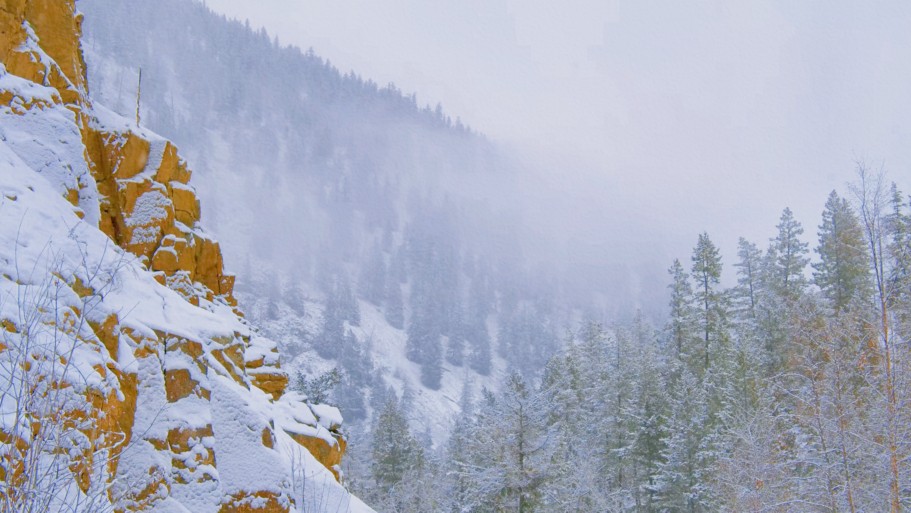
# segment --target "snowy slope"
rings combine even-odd
[[[494,356],[494,368],[489,376],[480,375],[466,366],[458,368],[444,361],[441,388],[437,391],[421,385],[420,366],[405,357],[406,332],[389,325],[381,309],[367,301],[359,300],[361,320],[358,326],[345,325],[367,352],[372,363],[387,385],[393,388],[401,398],[408,389],[411,401],[410,419],[412,431],[422,434],[429,433],[435,443],[445,442],[453,423],[461,411],[458,403],[467,383],[473,395],[477,397],[483,388],[493,391],[498,390],[506,370],[503,360]],[[271,306],[277,310],[271,317],[268,313],[270,300],[256,292],[238,292],[238,299],[252,321],[262,333],[276,341],[283,355],[283,366],[293,375],[300,371],[304,376],[318,376],[339,365],[336,361],[320,357],[305,341],[319,333],[324,306],[318,292],[304,284],[303,295],[307,297],[303,314],[280,299]],[[380,406],[369,400],[366,406],[370,413]],[[356,426],[359,431],[370,426]],[[253,280],[259,273],[253,271]]]
[[[274,343],[254,333],[226,301],[198,298],[198,306],[158,281],[145,262],[120,248],[99,228],[99,191],[87,164],[83,130],[125,130],[150,142],[148,167],[156,170],[166,141],[107,110],[84,101],[76,108],[63,102],[58,90],[12,75],[0,64],[0,259],[0,444],[3,508],[21,509],[23,501],[46,500],[35,510],[107,511],[114,507],[164,512],[269,511],[373,511],[348,493],[302,443],[338,444],[332,432],[342,420],[336,409],[307,403],[305,397],[291,393],[275,398],[254,385],[257,370],[275,365],[269,361]],[[30,32],[27,39],[38,51],[37,36]]]
[[[70,206],[46,180],[27,165],[6,143],[0,143],[0,275],[0,318],[16,320],[23,318],[32,305],[18,299],[46,286],[54,273],[108,288],[102,301],[92,305],[90,320],[104,318],[109,312],[124,312],[121,326],[152,337],[156,330],[202,341],[248,329],[229,312],[211,312],[192,306],[174,292],[158,284],[138,261],[114,247],[106,236],[77,217]],[[249,435],[249,416],[255,415],[255,426],[273,421],[279,426],[291,426],[315,432],[322,428],[311,414],[291,397],[274,404],[261,391],[244,388],[223,375],[210,374],[214,398],[213,408],[191,402],[167,405],[159,370],[147,369],[148,359],[138,359],[128,337],[122,337],[114,359],[97,344],[85,344],[80,338],[95,338],[88,329],[55,349],[73,358],[77,385],[115,392],[120,384],[112,375],[93,371],[98,365],[138,374],[140,383],[135,430],[149,439],[167,438],[167,430],[175,425],[214,425],[214,450],[219,462],[219,486],[190,487],[157,505],[158,510],[205,511],[219,503],[227,489],[268,489],[291,475],[292,464],[302,464],[313,488],[323,489],[324,496],[308,495],[307,501],[323,500],[346,505],[340,510],[371,511],[337,485],[331,474],[281,429],[276,429],[278,451],[263,452],[258,435]],[[130,476],[141,472],[142,464],[163,457],[149,445],[137,442],[121,459],[121,475]],[[62,309],[82,306],[79,299],[61,281],[57,306]],[[10,405],[3,404],[3,430],[12,431]],[[15,346],[15,335],[4,334],[4,345]],[[104,275],[107,284],[90,278],[92,272]],[[313,511],[314,503],[298,510]]]

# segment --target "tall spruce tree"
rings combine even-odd
[[[497,492],[504,511],[513,511],[517,513],[530,513],[539,510],[540,488],[548,477],[550,459],[549,454],[547,419],[549,407],[545,402],[546,396],[533,388],[517,373],[512,373],[505,381],[501,397],[494,404],[493,425],[488,426],[502,441],[501,460],[497,462],[502,476],[501,486]]]
[[[659,511],[669,511],[695,513],[715,510],[712,506],[709,489],[711,466],[711,457],[705,446],[709,421],[709,400],[702,382],[685,367],[677,379],[671,384],[670,409],[664,420],[669,436],[666,441],[663,456],[656,479],[656,501],[659,505]]]
[[[837,312],[843,310],[854,300],[869,301],[872,293],[872,283],[868,265],[869,257],[864,240],[862,228],[856,215],[847,200],[840,198],[833,189],[828,198],[822,216],[822,223],[819,228],[819,244],[816,249],[821,261],[813,264],[815,282],[830,305]]]
[[[911,335],[911,197],[904,197],[894,182],[891,187],[891,203],[892,211],[889,217],[889,222],[891,235],[888,247],[891,263],[889,277],[890,289],[896,291],[893,295],[893,301],[897,314],[898,324],[897,328],[902,330],[902,336],[907,340]]]
[[[703,233],[699,237],[692,256],[693,265],[691,271],[696,282],[695,299],[702,340],[701,353],[697,367],[700,376],[709,368],[713,344],[717,345],[725,335],[723,326],[727,314],[724,294],[719,288],[722,266],[719,250],[710,239],[707,233]]]
[[[736,310],[742,322],[749,322],[755,320],[759,301],[761,296],[761,283],[762,253],[755,244],[750,242],[741,236],[738,241],[738,262],[733,265],[737,270],[738,280],[734,292],[734,298],[736,302]]]
[[[382,493],[388,493],[401,482],[407,473],[423,463],[423,452],[419,443],[412,435],[405,415],[397,399],[393,393],[386,401],[378,415],[372,430],[373,437],[372,452],[372,473],[374,481]]]
[[[775,227],[779,230],[777,236],[771,239],[770,256],[772,286],[780,297],[789,302],[795,302],[804,291],[807,283],[804,273],[806,267],[809,262],[808,253],[808,244],[799,239],[804,232],[802,225],[794,218],[793,213],[789,208],[785,208],[781,215],[779,224]]]
[[[668,271],[672,278],[672,282],[669,286],[670,291],[670,312],[667,327],[669,342],[675,357],[682,360],[689,350],[695,335],[695,317],[693,292],[689,277],[680,261],[675,259],[671,267]]]

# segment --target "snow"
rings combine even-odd
[[[360,301],[361,321],[359,327],[351,327],[352,331],[362,341],[371,341],[372,353],[377,366],[388,370],[384,374],[388,382],[395,387],[400,396],[408,386],[414,393],[414,402],[409,421],[414,432],[422,433],[429,429],[432,439],[437,443],[446,440],[454,418],[460,414],[459,400],[465,383],[472,382],[475,390],[480,390],[485,387],[489,390],[495,391],[499,389],[504,365],[500,359],[494,358],[491,376],[483,376],[465,367],[455,367],[444,361],[440,390],[433,390],[423,387],[420,378],[420,366],[406,358],[405,346],[407,337],[405,331],[394,328],[387,323],[381,310],[369,302]]]
[[[330,429],[340,427],[343,423],[343,418],[338,408],[323,404],[318,404],[314,405],[311,405],[311,409],[318,419],[319,425],[327,429]]]
[[[103,105],[96,102],[93,105],[93,127],[100,131],[115,133],[126,134],[131,132],[148,141],[154,146],[160,143],[162,151],[166,140],[164,138],[148,129],[136,124],[134,120],[121,115]],[[150,162],[155,157],[150,156]],[[158,157],[160,163],[160,153]]]
[[[248,400],[257,400],[230,378],[214,375],[212,379],[212,410],[215,439],[215,451],[219,464],[221,485],[228,496],[241,491],[271,490],[277,493],[282,492],[278,485],[288,478],[278,452],[263,449],[262,441],[263,431],[269,427],[268,418],[259,413],[256,408],[248,407]],[[259,408],[265,407],[264,398],[259,397]]]
[[[38,84],[9,73],[3,63],[0,63],[0,89],[7,91],[11,93],[18,98],[20,103],[26,99],[40,100],[45,103],[50,104],[60,103],[60,96],[56,89]],[[18,101],[14,98],[13,102]]]
[[[144,193],[138,197],[133,210],[125,220],[126,226],[143,226],[164,219],[168,216],[168,209],[170,202],[164,191],[157,188]],[[136,240],[134,235],[133,241],[137,243],[146,242]]]
[[[60,293],[54,296],[62,308],[52,317],[59,322],[78,322],[78,318],[101,320],[116,314],[121,324],[114,355],[109,355],[85,324],[74,326],[81,339],[65,338],[57,349],[72,355],[76,391],[91,387],[124,396],[114,373],[100,374],[96,369],[112,368],[136,374],[138,385],[133,441],[125,448],[118,469],[117,487],[122,492],[150,480],[150,468],[168,475],[177,472],[190,480],[185,484],[172,483],[170,498],[159,489],[155,511],[169,513],[217,511],[225,497],[240,491],[270,490],[289,498],[293,459],[303,465],[295,467],[311,488],[322,490],[298,511],[312,511],[319,499],[353,512],[371,511],[337,483],[331,473],[286,435],[285,428],[336,443],[327,428],[342,420],[337,408],[317,407],[317,415],[294,393],[274,404],[266,393],[231,379],[220,365],[207,356],[205,372],[187,355],[157,347],[161,334],[202,344],[205,355],[222,344],[215,340],[233,340],[252,331],[227,305],[203,301],[204,309],[191,304],[176,293],[160,285],[139,260],[118,248],[97,227],[97,218],[82,220],[61,193],[84,171],[83,148],[75,120],[66,108],[51,106],[21,120],[8,110],[0,113],[0,270],[0,318],[21,320],[22,294],[40,295],[42,287],[57,284]],[[170,404],[166,398],[163,370],[186,368],[201,387],[211,389],[211,402],[194,394]],[[211,425],[215,436],[196,438],[187,451],[179,454],[158,448],[151,442],[167,440],[169,430],[201,428]],[[275,343],[264,337],[252,336],[248,356],[265,357],[267,364],[276,363]],[[3,74],[0,84],[35,97],[54,98],[50,92]],[[15,426],[8,402],[0,402],[0,421],[5,429],[27,433]],[[269,449],[262,444],[262,432],[274,423],[277,449]],[[77,278],[96,292],[83,300],[70,288]],[[209,448],[214,450],[218,468],[196,462]],[[151,201],[140,213],[158,214],[161,202]],[[182,461],[187,469],[173,468],[174,459]],[[215,480],[199,481],[200,475],[208,475]],[[65,313],[83,311],[85,316]]]
[[[0,63],[0,90],[11,92],[15,96],[9,105],[0,106],[0,137],[14,153],[18,155],[27,167],[41,174],[52,184],[61,196],[69,190],[79,190],[79,207],[84,214],[87,222],[97,225],[100,216],[99,201],[96,185],[84,160],[84,147],[81,134],[77,127],[75,114],[63,105],[56,90],[27,81],[11,74]]]
[[[264,337],[254,334],[251,338],[250,344],[245,351],[244,357],[247,362],[251,362],[259,360],[263,360],[265,365],[272,365],[278,362],[277,344],[273,341]]]

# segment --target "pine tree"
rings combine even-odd
[[[394,487],[400,483],[408,472],[422,465],[424,456],[419,443],[411,434],[407,420],[401,409],[398,400],[393,396],[387,399],[377,418],[373,428],[372,461],[371,469],[374,480],[382,493],[388,494]]]
[[[892,211],[888,220],[891,236],[888,247],[891,263],[889,275],[890,290],[894,291],[892,303],[897,314],[898,325],[896,329],[901,329],[905,341],[911,336],[911,197],[907,198],[907,205],[904,201],[903,196],[894,183],[891,187],[891,201]]]
[[[440,337],[436,337],[435,339],[428,342],[423,351],[423,356],[424,360],[421,365],[421,381],[424,386],[435,390],[439,390],[441,386],[443,357]]]
[[[664,462],[663,453],[667,436],[663,416],[667,409],[667,399],[664,362],[658,353],[657,334],[644,318],[641,312],[637,312],[632,328],[632,341],[628,368],[624,379],[629,390],[629,401],[624,413],[624,424],[630,443],[625,455],[628,471],[627,486],[637,511],[653,511],[655,507],[655,492],[660,466]]]
[[[670,401],[671,410],[665,421],[669,435],[657,479],[657,501],[660,505],[660,511],[674,511],[694,513],[714,510],[709,502],[708,491],[710,465],[704,445],[708,420],[708,400],[704,389],[696,376],[684,367],[678,380],[672,384]]]
[[[673,349],[675,358],[683,359],[690,346],[695,335],[694,331],[695,315],[693,303],[693,291],[687,274],[679,260],[675,259],[668,272],[672,277],[672,282],[669,286],[671,292],[669,321],[667,327],[670,345]]]
[[[470,483],[467,475],[472,466],[467,457],[470,453],[472,433],[474,429],[474,419],[475,409],[473,397],[472,384],[470,380],[466,380],[463,384],[462,392],[459,404],[460,410],[453,423],[446,449],[447,459],[451,463],[452,473],[452,479],[450,484],[449,495],[453,503],[453,513],[463,511],[464,505],[469,504],[472,500]]]
[[[709,367],[712,349],[712,345],[718,345],[725,336],[723,324],[726,317],[726,310],[723,293],[718,290],[722,268],[719,251],[712,242],[707,233],[703,233],[699,237],[692,256],[692,273],[697,285],[694,298],[697,305],[698,316],[703,343],[699,365],[701,365],[699,375],[703,374]]]
[[[737,269],[738,281],[734,291],[737,304],[737,309],[740,314],[741,320],[745,322],[750,322],[756,319],[758,305],[761,295],[761,282],[760,278],[762,263],[762,253],[756,245],[741,237],[738,241],[738,263],[734,264]]]
[[[807,282],[803,272],[809,262],[808,253],[808,243],[801,241],[800,237],[804,231],[800,223],[794,219],[792,211],[786,207],[782,213],[779,224],[777,225],[778,235],[772,239],[769,254],[771,258],[771,274],[772,286],[779,296],[789,302],[795,302],[804,291]]]
[[[603,418],[607,410],[606,398],[614,395],[604,387],[608,375],[606,357],[606,335],[600,325],[588,322],[575,337],[570,333],[566,351],[553,357],[545,367],[541,387],[546,404],[552,405],[547,422],[551,435],[552,454],[548,479],[542,485],[542,509],[546,511],[609,511],[608,501],[610,469],[605,469],[607,441],[612,439],[605,429],[610,422]]]
[[[550,446],[546,421],[550,411],[550,405],[546,404],[544,395],[530,387],[518,373],[512,373],[505,382],[502,394],[492,405],[492,413],[480,427],[487,430],[501,446],[499,457],[493,463],[498,469],[497,473],[502,476],[497,489],[490,490],[495,497],[488,497],[494,504],[499,504],[502,510],[520,513],[530,513],[537,510],[542,484],[548,479]]]
[[[863,231],[853,210],[847,201],[832,190],[826,203],[819,229],[819,245],[816,250],[820,257],[820,262],[812,264],[815,271],[813,275],[816,284],[833,309],[837,312],[843,310],[853,301],[864,301],[871,297],[872,287],[868,264],[869,258],[863,238]]]
[[[404,245],[400,245],[391,256],[390,263],[388,272],[389,276],[389,281],[394,281],[399,284],[405,284],[408,280],[408,264]]]
[[[352,325],[357,327],[360,323],[360,309],[357,299],[354,294],[349,280],[346,274],[340,273],[336,278],[335,293],[338,306],[342,317]]]
[[[790,342],[793,338],[788,320],[794,313],[800,299],[804,296],[807,283],[804,273],[808,261],[808,243],[802,242],[799,237],[803,232],[802,226],[794,218],[791,210],[785,207],[778,225],[778,235],[770,240],[770,245],[764,257],[761,276],[762,286],[762,293],[760,297],[758,325],[764,351],[764,368],[767,375],[774,375],[785,369]]]

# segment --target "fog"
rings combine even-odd
[[[857,159],[885,168],[891,179],[907,184],[911,169],[911,95],[911,30],[911,6],[901,1],[863,2],[783,1],[741,2],[568,1],[473,0],[460,2],[284,0],[207,0],[208,7],[265,28],[283,42],[314,49],[343,70],[351,69],[382,84],[393,81],[403,90],[417,92],[419,103],[442,103],[450,115],[457,116],[534,167],[563,195],[564,206],[548,200],[547,221],[572,238],[588,240],[596,252],[635,254],[665,263],[673,256],[686,257],[700,231],[709,231],[730,260],[739,234],[764,245],[783,207],[790,206],[811,236],[827,193],[851,180]]]
[[[349,449],[353,461],[369,461],[370,443],[363,443],[379,406],[394,397],[414,407],[408,415],[412,428],[440,444],[463,408],[458,399],[465,391],[499,390],[508,371],[538,381],[554,353],[573,346],[572,337],[592,320],[633,335],[641,348],[681,349],[684,338],[693,344],[697,364],[716,352],[700,336],[673,338],[668,268],[676,257],[690,271],[692,248],[704,230],[720,248],[724,271],[721,288],[734,284],[738,235],[756,242],[761,280],[781,274],[767,247],[783,208],[790,207],[806,231],[798,238],[813,250],[825,200],[833,188],[846,197],[858,161],[885,172],[911,193],[907,62],[911,62],[908,8],[882,6],[858,13],[845,4],[757,4],[746,8],[701,2],[686,6],[625,3],[552,5],[496,2],[431,5],[397,1],[386,4],[208,0],[80,0],[85,32],[84,45],[92,101],[132,118],[139,102],[142,125],[174,141],[192,172],[202,211],[201,227],[220,241],[227,271],[237,276],[235,296],[251,325],[277,343],[295,388],[337,367],[343,375],[330,400],[342,409],[354,441]],[[784,298],[774,284],[766,286],[762,307],[780,313]],[[642,350],[643,377],[669,358]],[[737,298],[737,315],[753,317],[741,288],[722,294]],[[777,362],[781,352],[762,341],[755,357]],[[695,305],[684,276],[678,273],[678,298]],[[647,378],[664,394],[680,388]],[[823,297],[811,285],[807,297]],[[752,330],[749,318],[735,326]],[[135,96],[141,68],[141,98]]]

